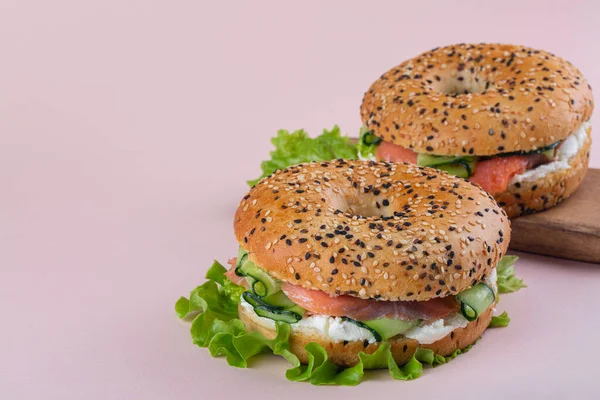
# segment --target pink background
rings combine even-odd
[[[285,363],[275,358],[260,358],[251,370],[234,369],[191,344],[186,327],[177,321],[172,307],[176,299],[200,282],[213,257],[223,261],[237,252],[232,232],[232,213],[247,189],[244,181],[259,175],[259,162],[269,155],[269,138],[280,128],[307,128],[313,135],[338,123],[346,133],[356,134],[360,125],[358,110],[364,91],[380,74],[403,60],[438,45],[474,41],[495,41],[521,43],[555,52],[577,64],[594,87],[600,86],[598,3],[593,1],[439,2],[301,2],[303,7],[281,2],[160,1],[2,0],[0,8],[0,399],[193,399],[217,397],[238,398],[316,398],[342,394],[349,397],[419,396],[451,398],[598,398],[600,267],[524,254],[517,267],[530,288],[502,298],[500,308],[511,312],[511,327],[489,331],[474,349],[448,366],[426,372],[424,378],[408,383],[392,381],[384,371],[356,388],[319,388],[285,381]],[[600,168],[600,142],[595,141],[591,164]]]

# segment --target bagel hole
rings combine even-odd
[[[476,94],[483,93],[491,87],[490,82],[483,78],[468,71],[466,72],[461,72],[454,76],[450,76],[433,83],[433,89],[441,93],[453,96],[467,94]]]
[[[380,203],[379,209],[377,206],[377,202],[372,197],[368,197],[352,195],[345,195],[338,194],[330,197],[331,205],[338,210],[344,213],[352,216],[356,216],[368,218],[373,217],[377,218],[393,216],[393,212],[390,207],[382,207]]]

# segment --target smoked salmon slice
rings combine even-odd
[[[543,164],[550,161],[544,154],[533,154],[532,155],[522,156],[518,155],[502,157],[495,157],[485,160],[478,161],[476,165],[474,174],[468,179],[473,182],[478,184],[485,191],[492,194],[501,193],[506,190],[511,179],[516,175]],[[376,151],[376,159],[391,162],[403,162],[417,164],[417,153],[410,149],[384,141],[378,147]]]
[[[307,289],[300,286],[286,283],[282,288],[285,294],[295,303],[310,313],[340,317],[344,316],[361,321],[366,321],[381,318],[389,318],[405,320],[415,320],[432,321],[442,318],[459,310],[459,305],[456,299],[452,296],[437,298],[426,301],[380,301],[373,299],[362,299],[346,295],[331,297],[327,294],[317,290]]]
[[[417,164],[417,153],[407,148],[397,145],[388,142],[382,141],[376,150],[376,159],[385,161],[390,162],[404,162],[413,164]]]
[[[432,321],[442,318],[459,310],[459,305],[456,299],[452,296],[424,301],[380,301],[373,299],[362,299],[346,295],[332,297],[325,293],[317,290],[307,289],[300,286],[284,283],[282,289],[286,296],[298,305],[312,314],[326,315],[336,317],[348,317],[360,321],[366,321],[381,318],[390,318],[410,321],[415,320]],[[227,262],[233,267],[224,275],[235,284],[247,287],[247,283],[244,277],[240,277],[235,274],[235,257]]]
[[[235,268],[237,260],[237,256],[228,260],[228,264],[229,264],[231,268],[230,269],[225,275],[228,279],[238,286],[242,286],[247,287],[247,282],[245,278],[246,277],[238,276],[235,272]]]
[[[477,184],[485,191],[491,194],[501,193],[506,190],[510,181],[515,175],[520,174],[526,171],[531,161],[528,156],[510,156],[506,157],[497,157],[477,162],[474,174],[468,179]]]

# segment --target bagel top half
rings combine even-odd
[[[508,152],[525,152],[532,151],[564,139],[582,126],[591,116],[593,109],[592,89],[579,70],[566,60],[544,51],[521,46],[501,44],[460,44],[433,49],[395,67],[381,76],[365,93],[361,109],[362,121],[371,132],[384,140],[419,152],[440,155],[473,155],[485,156]]]
[[[426,300],[458,293],[486,278],[506,252],[510,238],[510,223],[505,213],[490,196],[475,185],[437,170],[408,164],[365,161],[337,161],[296,165],[277,172],[259,182],[242,200],[235,214],[234,225],[235,236],[252,261],[278,279],[296,285],[325,292],[332,296],[344,294],[362,298],[374,298],[384,300]]]

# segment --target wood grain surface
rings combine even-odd
[[[512,221],[513,230],[510,248],[516,250],[581,261],[600,263],[600,169],[589,169],[580,187],[572,196],[555,207],[543,212],[517,218]]]

